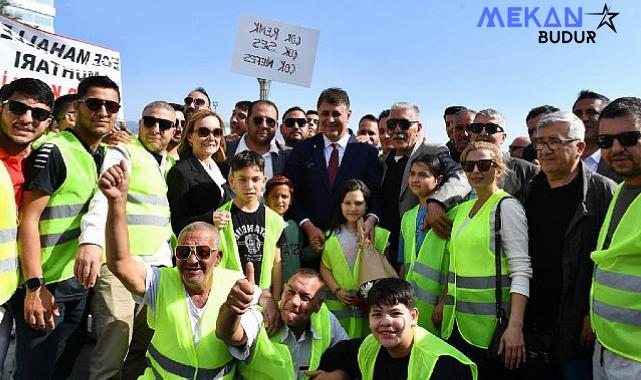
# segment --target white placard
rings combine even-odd
[[[319,35],[320,31],[241,13],[237,34],[234,54],[232,60],[231,70],[237,73],[306,87],[310,87],[316,55]]]

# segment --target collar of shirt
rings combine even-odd
[[[300,343],[307,340],[307,333],[310,332],[313,339],[321,339],[321,335],[315,330],[313,326],[309,322],[309,329],[305,330],[301,335],[299,339],[297,339],[294,333],[286,324],[281,328],[280,333],[280,343],[284,343],[290,335],[295,342]]]
[[[349,141],[350,135],[351,137],[350,133],[347,133],[337,141],[335,142],[338,144],[340,148],[345,149]],[[330,148],[332,143],[335,143],[330,140],[324,135],[323,136],[324,145],[325,149],[326,149]]]
[[[596,171],[598,167],[602,155],[600,149],[597,149],[593,154],[589,156],[584,159],[584,162],[588,168],[592,171]]]
[[[235,154],[242,152],[246,150],[252,150],[247,146],[246,142],[247,134],[245,134],[239,141]],[[270,149],[268,153],[277,153],[280,151],[275,143],[274,139],[273,138],[270,142]]]

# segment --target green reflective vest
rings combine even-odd
[[[325,266],[332,271],[333,276],[341,289],[354,292],[358,289],[360,261],[360,254],[357,254],[352,272],[350,270],[344,252],[335,234],[332,234],[325,243],[322,255],[322,261]],[[339,299],[333,294],[328,292],[326,295],[325,302],[331,312],[332,311],[347,333],[352,338],[356,338],[364,336],[369,333],[367,316],[362,310],[357,307],[343,305]],[[390,232],[380,227],[376,227],[374,246],[377,251],[382,254],[387,246]]]
[[[613,210],[623,185],[621,183],[616,190],[608,210],[597,241],[597,249],[590,255],[595,264],[591,292],[591,306],[590,313],[592,326],[600,343],[609,350],[630,359],[641,362],[641,228],[639,224],[639,217],[641,213],[641,195],[637,197],[628,207],[613,233],[609,247],[604,249],[604,244],[611,221]]]
[[[146,353],[147,367],[141,379],[234,379],[236,362],[229,352],[224,342],[216,337],[215,330],[219,309],[225,301],[230,290],[238,279],[243,278],[242,273],[215,267],[213,271],[213,284],[201,319],[199,344],[195,347],[186,297],[186,291],[178,268],[161,268],[154,317],[148,319],[151,328],[155,330],[153,337]]]
[[[419,311],[418,324],[433,334],[440,335],[440,327],[435,326],[432,317],[432,313],[442,294],[449,266],[449,260],[448,241],[441,238],[432,230],[428,231],[416,257],[415,251],[415,235],[416,217],[419,205],[404,214],[403,221],[410,218],[412,222],[407,221],[402,224],[402,233],[404,241],[404,255],[406,264],[410,256],[416,258],[408,267],[405,278],[413,287],[416,294],[416,306]],[[457,207],[448,212],[448,216],[451,220],[455,219]],[[407,244],[407,239],[411,239],[411,245]]]
[[[459,351],[442,340],[419,326],[415,326],[414,339],[410,354],[407,380],[422,380],[429,379],[436,364],[439,357],[444,356],[448,356],[452,357],[465,365],[469,366],[473,379],[477,379],[477,367],[472,361]],[[365,339],[361,345],[358,352],[358,362],[360,371],[362,376],[362,380],[372,380],[374,372],[377,356],[381,348],[380,344],[371,333]]]
[[[451,335],[455,322],[461,335],[468,343],[484,349],[488,347],[496,325],[496,299],[495,295],[496,279],[496,271],[494,247],[494,231],[490,229],[490,222],[494,223],[494,213],[499,200],[510,195],[502,190],[493,194],[473,217],[468,220],[469,213],[477,200],[473,199],[458,206],[458,211],[452,227],[452,237],[450,241],[450,258],[448,280],[448,292],[444,308],[441,335],[445,340]],[[501,253],[502,293],[503,306],[507,314],[510,310],[510,283],[505,256]],[[462,224],[467,221],[467,225],[461,229]]]
[[[294,363],[291,354],[287,345],[280,342],[280,333],[277,333],[269,339],[264,328],[261,328],[255,344],[254,352],[249,364],[239,363],[239,372],[245,379],[286,380],[293,380],[297,378],[298,369],[294,367]],[[321,305],[319,312],[311,314],[311,326],[320,336],[319,338],[313,337],[309,361],[309,370],[313,371],[318,368],[322,354],[329,348],[331,341],[331,327],[330,312],[325,305]],[[309,379],[306,375],[302,379]]]
[[[80,232],[80,221],[88,209],[88,205],[97,188],[97,170],[93,158],[73,133],[62,131],[47,139],[35,154],[51,149],[53,145],[57,146],[60,152],[66,168],[66,178],[60,187],[51,194],[48,202],[40,217],[39,227],[42,269],[46,284],[55,283],[74,277],[73,270]]]
[[[280,215],[265,206],[265,230],[260,278],[258,285],[261,289],[269,289],[272,284],[272,273],[274,257],[277,242],[280,237],[285,226],[285,222]],[[221,231],[220,236],[220,246],[222,250],[222,259],[220,265],[221,267],[237,271],[245,271],[242,267],[237,244],[235,237],[233,224],[230,220]],[[230,212],[233,201],[228,201],[217,210]]]
[[[160,170],[158,163],[151,153],[146,150],[138,138],[132,139],[131,143],[113,147],[113,149],[125,149],[130,157],[132,166],[126,208],[130,248],[131,254],[135,256],[156,255],[162,246],[168,244],[172,234],[169,204],[167,198],[167,187],[164,175]]]
[[[17,244],[17,213],[15,201],[13,184],[3,162],[0,160],[0,306],[10,299],[17,287],[19,276],[19,266]]]

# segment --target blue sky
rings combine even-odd
[[[270,97],[282,111],[294,105],[314,109],[318,95],[324,88],[336,86],[346,89],[350,95],[353,113],[351,127],[355,128],[360,117],[367,113],[376,114],[396,101],[409,101],[420,106],[426,135],[432,142],[444,142],[446,138],[442,117],[443,109],[449,105],[465,105],[473,109],[494,108],[505,114],[508,124],[508,140],[526,133],[524,117],[533,106],[551,104],[569,110],[580,89],[592,89],[613,98],[624,96],[641,96],[641,3],[637,1],[607,1],[611,11],[621,13],[613,19],[617,34],[605,26],[597,30],[597,44],[538,44],[538,28],[477,28],[483,8],[497,6],[505,16],[507,6],[540,7],[538,15],[542,22],[550,6],[558,9],[583,7],[583,12],[602,12],[604,1],[455,1],[335,1],[204,1],[132,0],[128,1],[56,0],[56,33],[120,50],[123,70],[123,96],[126,120],[137,120],[144,105],[158,99],[179,102],[194,87],[202,85],[219,104],[218,111],[227,121],[236,100],[258,99],[258,84],[255,78],[230,72],[238,21],[241,12],[320,30],[320,35],[312,85],[308,88],[273,82]],[[583,15],[584,30],[595,30],[601,17]]]

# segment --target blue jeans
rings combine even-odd
[[[75,358],[68,360],[60,360],[65,348],[68,339],[77,329],[80,325],[84,314],[86,303],[86,295],[79,299],[67,301],[57,301],[60,316],[54,316],[55,328],[50,331],[43,331],[34,329],[24,321],[24,302],[25,292],[22,288],[18,290],[12,299],[13,312],[16,317],[16,370],[15,379],[43,379],[47,378],[60,379],[67,378],[72,372]]]

